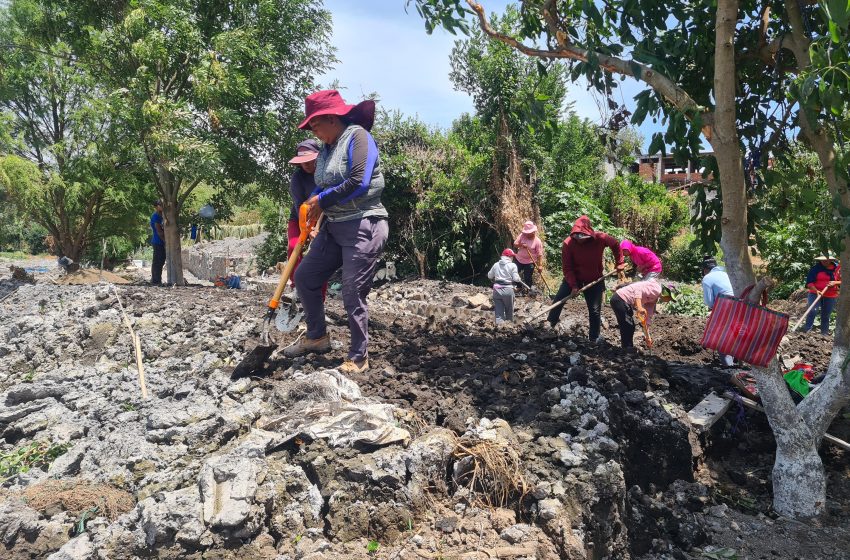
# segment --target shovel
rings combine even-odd
[[[249,376],[261,368],[274,350],[275,346],[271,341],[270,332],[271,323],[274,322],[277,329],[283,332],[290,332],[296,328],[303,314],[297,310],[297,294],[293,291],[289,296],[289,301],[280,306],[283,292],[308,239],[312,230],[320,228],[324,217],[323,213],[317,222],[308,222],[307,213],[309,207],[303,203],[299,210],[299,219],[300,233],[298,241],[286,263],[275,291],[268,304],[268,308],[264,321],[259,344],[237,365],[231,375],[231,380]]]
[[[646,315],[639,319],[640,324],[641,324],[647,349],[651,352],[653,345],[653,341],[649,333],[648,326],[646,320]]]
[[[823,291],[817,292],[817,296],[813,303],[806,310],[796,323],[791,330],[796,331],[809,314],[817,304],[823,296],[826,290],[825,287]]]
[[[568,296],[560,300],[545,308],[527,320],[527,324],[533,321],[557,307],[564,304],[574,296],[569,295]],[[605,274],[596,280],[582,287],[576,295],[580,294],[596,284],[604,280],[618,271],[616,269]]]

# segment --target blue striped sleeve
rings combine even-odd
[[[372,136],[364,129],[359,129],[354,132],[348,146],[349,175],[344,182],[336,186],[324,190],[319,196],[319,204],[321,208],[325,209],[336,204],[345,203],[364,195],[369,191],[372,175],[378,159],[378,153],[377,146]]]

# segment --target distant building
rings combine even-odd
[[[705,181],[702,176],[703,169],[698,161],[689,162],[687,168],[677,164],[673,156],[651,155],[643,154],[638,157],[636,162],[632,164],[630,171],[638,174],[646,181],[663,183],[668,189],[684,188],[696,183],[701,183]],[[700,157],[711,156],[714,152],[701,152]]]

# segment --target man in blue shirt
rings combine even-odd
[[[723,295],[733,296],[734,292],[728,275],[724,267],[718,266],[715,258],[710,256],[703,257],[702,270],[703,275],[702,286],[705,305],[712,311],[718,296]],[[731,366],[734,364],[734,358],[731,356],[720,354],[720,358],[724,365]]]
[[[150,219],[150,226],[152,230],[152,236],[151,243],[153,247],[153,258],[151,272],[151,284],[158,286],[162,284],[162,272],[166,259],[166,255],[165,238],[163,226],[163,210],[161,201],[157,200],[154,204],[155,210]]]

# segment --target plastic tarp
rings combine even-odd
[[[278,390],[278,406],[286,411],[281,414],[272,414],[260,418],[256,427],[265,430],[270,430],[285,434],[284,438],[288,441],[297,437],[308,437],[312,439],[326,439],[332,446],[339,447],[351,446],[357,443],[380,445],[405,442],[410,439],[410,433],[399,425],[400,409],[390,404],[377,402],[362,395],[358,385],[335,370],[326,370],[307,374],[298,372]]]

